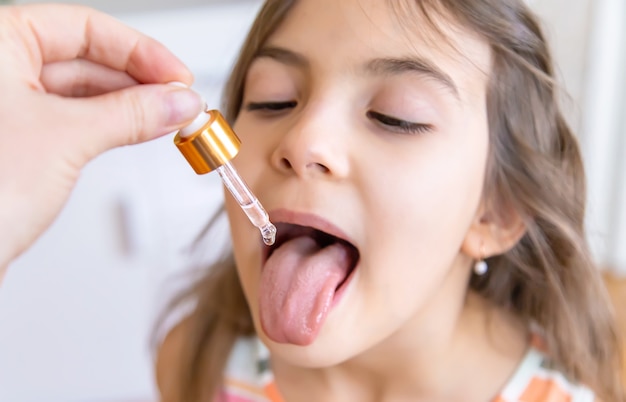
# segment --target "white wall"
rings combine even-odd
[[[593,248],[598,261],[621,275],[626,275],[626,194],[626,139],[626,2],[622,0],[595,0],[593,11],[590,15],[593,29],[590,36],[590,45],[588,55],[584,98],[583,139],[582,144],[588,173],[589,193],[589,203],[588,226]]]
[[[188,246],[220,202],[222,195],[219,179],[213,175],[196,176],[172,143],[172,136],[166,137],[148,144],[118,149],[102,155],[87,166],[66,208],[48,232],[25,254],[13,264],[0,291],[0,402],[155,401],[152,358],[147,346],[156,310],[171,294],[175,285],[165,278],[182,271],[191,260],[187,252]],[[119,16],[122,20],[162,41],[180,57],[196,74],[195,88],[205,96],[211,105],[217,107],[221,85],[258,7],[258,2],[241,2],[210,6]],[[218,243],[205,250],[208,257],[221,248]]]
[[[205,6],[211,4],[232,4],[244,2],[249,2],[252,0],[134,0],[130,1],[126,0],[64,0],[63,3],[81,4],[92,7],[105,12],[118,15],[133,12],[141,12],[184,8]],[[59,1],[51,0],[0,0],[0,4],[4,1],[9,3],[18,4],[47,3],[54,3]]]

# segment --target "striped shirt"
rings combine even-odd
[[[590,389],[567,380],[563,374],[553,368],[547,356],[539,350],[535,343],[528,350],[514,373],[500,394],[491,402],[591,402],[595,400],[594,394]],[[241,338],[236,343],[231,354],[226,368],[224,385],[218,397],[216,402],[284,402],[279,393],[270,370],[269,353],[263,344],[256,338]]]

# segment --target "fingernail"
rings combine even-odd
[[[185,83],[178,81],[173,81],[168,83],[168,85],[170,85],[182,88],[188,88],[188,87]]]
[[[166,105],[168,112],[168,118],[166,124],[169,126],[179,126],[194,119],[203,109],[203,105],[204,103],[200,95],[193,91],[182,89],[169,91],[166,96]]]
[[[189,89],[189,88],[185,83],[178,81],[172,81],[166,84],[181,88]],[[201,97],[202,103],[203,104],[202,109],[203,111],[207,111],[208,109],[208,105],[204,97]],[[197,94],[200,96],[202,95]]]

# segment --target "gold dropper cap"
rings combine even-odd
[[[235,157],[240,148],[241,142],[221,113],[217,109],[204,112],[207,116],[202,116],[207,120],[206,123],[188,135],[182,130],[177,133],[174,139],[174,143],[197,174],[206,174],[223,165]]]

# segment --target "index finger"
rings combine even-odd
[[[83,58],[119,71],[124,71],[141,83],[163,83],[173,81],[181,81],[191,86],[193,79],[191,73],[180,60],[159,42],[127,26],[110,16],[84,6],[53,4],[40,4],[10,7],[16,14],[19,22],[24,22],[16,26],[24,31],[22,35],[31,35],[39,48],[41,65],[52,62]]]

